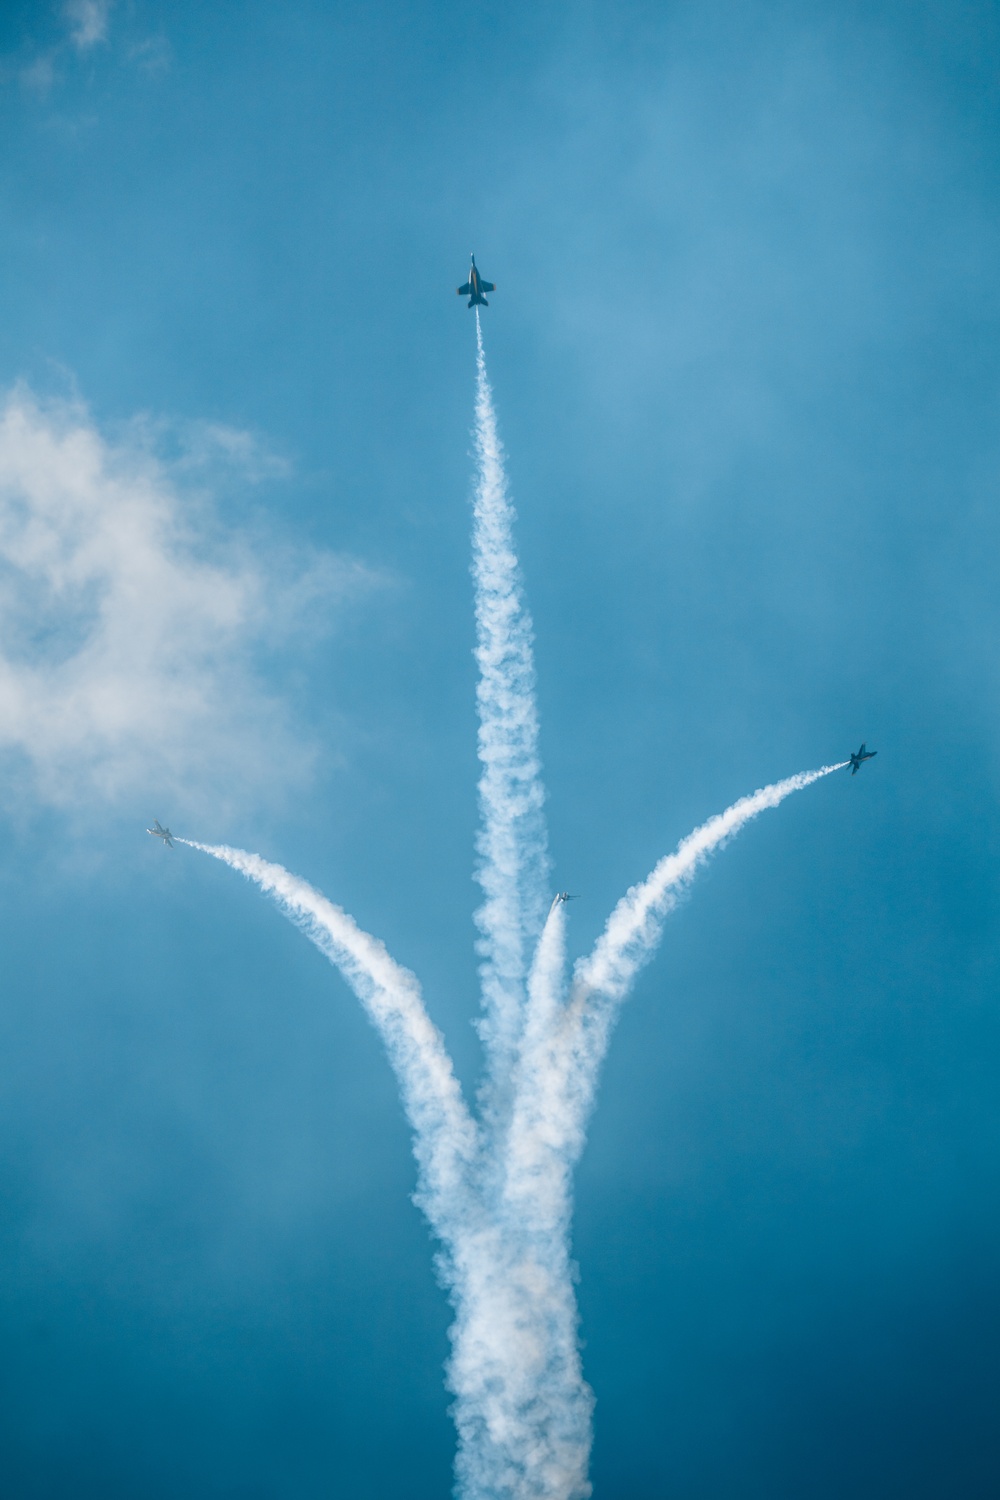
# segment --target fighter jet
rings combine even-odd
[[[863,741],[858,752],[850,754],[850,762],[852,769],[852,776],[856,774],[863,762],[868,759],[873,758],[879,752],[875,751],[867,752],[865,743]]]
[[[172,834],[169,828],[165,828],[160,824],[158,820],[154,820],[154,824],[152,828],[146,828],[148,833],[163,840],[166,847],[174,847]]]
[[[578,899],[578,897],[567,892],[563,891],[557,893],[554,899],[554,904],[562,904],[574,899]]]
[[[495,284],[484,281],[480,276],[473,254],[471,264],[469,281],[457,289],[457,295],[469,297],[468,308],[478,305],[489,306],[483,293],[492,292],[496,289]]]

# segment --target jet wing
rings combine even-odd
[[[461,296],[467,296],[472,294],[473,289],[470,282],[468,282],[457,289],[457,294]]]
[[[480,282],[480,290],[484,293],[492,292],[496,290],[496,285],[482,280]]]

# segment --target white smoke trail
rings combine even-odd
[[[416,979],[350,917],[288,871],[241,850],[178,840],[223,861],[258,884],[346,976],[385,1041],[413,1130],[419,1177],[417,1200],[444,1248],[438,1266],[455,1310],[448,1378],[459,1441],[456,1472],[462,1500],[587,1500],[593,1395],[583,1378],[571,1256],[572,1168],[581,1151],[598,1075],[618,1012],[641,966],[653,955],[666,917],[703,863],[751,819],[840,766],[799,774],[743,798],[696,830],[618,903],[591,955],[577,963],[567,998],[565,907],[556,899],[545,916],[546,849],[530,620],[524,604],[513,540],[513,524],[477,313],[476,488],[474,520],[481,816],[478,878],[485,898],[478,912],[487,1075],[481,1127],[467,1110],[442,1038],[428,1018]],[[538,940],[529,974],[528,953]]]
[[[551,1245],[536,1232],[525,1236],[521,1222],[490,1207],[492,1174],[484,1171],[477,1126],[468,1113],[442,1039],[427,1016],[415,977],[391,958],[384,946],[312,887],[282,867],[246,851],[177,837],[177,841],[220,860],[258,885],[342,972],[383,1037],[414,1133],[414,1150],[420,1173],[416,1200],[445,1248],[438,1266],[456,1311],[449,1376],[460,1448],[455,1467],[467,1500],[581,1500],[590,1493],[586,1478],[592,1396],[582,1381],[576,1335],[577,1316],[565,1235]]]
[[[569,1177],[557,1165],[554,1179],[545,1144],[535,1150],[524,1102],[531,1083],[517,1059],[533,1053],[522,1045],[522,1031],[533,1038],[549,1026],[551,1003],[564,962],[564,914],[554,904],[545,923],[548,862],[539,756],[531,623],[524,601],[513,537],[514,510],[510,503],[477,312],[476,485],[473,540],[476,593],[481,829],[477,842],[483,903],[477,914],[484,1014],[480,1029],[486,1056],[486,1080],[480,1096],[492,1148],[482,1179],[484,1218],[469,1256],[457,1247],[454,1257],[463,1277],[449,1375],[460,1442],[456,1466],[460,1493],[470,1500],[582,1500],[591,1492],[587,1479],[593,1397],[581,1374],[573,1270],[568,1253]],[[524,1192],[516,1202],[506,1195],[512,1179],[506,1163],[523,1149],[534,1155],[533,1211]],[[539,944],[531,979],[526,979],[530,949]],[[561,1181],[562,1210],[551,1197]]]
[[[529,1234],[512,1216],[490,1215],[480,1230],[457,1247],[456,1256],[461,1282],[448,1382],[458,1398],[452,1411],[460,1439],[456,1461],[457,1491],[465,1500],[584,1500],[591,1493],[587,1478],[593,1398],[582,1378],[572,1269],[565,1235]]]
[[[513,538],[514,509],[508,496],[502,445],[499,438],[477,309],[477,377],[475,439],[478,471],[474,505],[473,566],[476,599],[480,781],[479,883],[485,898],[475,917],[479,928],[484,1016],[479,1028],[487,1058],[486,1114],[501,1124],[523,1013],[528,955],[542,928],[546,909],[547,847],[540,768],[531,621],[525,603]]]
[[[351,917],[304,881],[255,854],[229,847],[176,839],[229,865],[259,886],[344,975],[382,1037],[401,1090],[404,1106],[414,1134],[414,1151],[420,1171],[418,1200],[435,1230],[448,1243],[446,1231],[470,1191],[479,1160],[479,1131],[467,1108],[442,1037],[428,1017],[415,976],[392,959],[382,943],[358,927]]]
[[[564,1070],[559,1040],[562,1024],[562,1005],[566,956],[565,906],[558,898],[553,902],[538,946],[529,981],[529,997],[515,1076],[514,1105],[505,1154],[504,1203],[508,1212],[516,1213],[531,1232],[558,1224],[569,1210],[569,1176],[560,1152],[560,1134],[551,1130],[550,1116],[559,1113],[559,1096]]]
[[[536,1389],[533,1403],[518,1420],[539,1447],[554,1429],[562,1436],[557,1470],[565,1487],[539,1490],[539,1495],[585,1495],[594,1396],[583,1378],[569,1244],[572,1210],[572,1169],[582,1150],[596,1083],[617,1012],[642,964],[650,958],[660,938],[664,920],[702,864],[751,819],[838,767],[831,766],[789,778],[746,797],[693,832],[618,904],[591,957],[577,965],[568,1004],[563,1001],[565,961],[565,907],[554,901],[535,956],[515,1079],[513,1111],[504,1154],[504,1185],[498,1213],[507,1243],[519,1257],[520,1277],[506,1276],[521,1288],[519,1315],[545,1334],[532,1360],[520,1368]],[[496,1373],[493,1359],[480,1357],[477,1368],[484,1393],[472,1407],[480,1411],[490,1398],[490,1382]],[[521,1392],[503,1390],[504,1403],[509,1409]],[[500,1494],[536,1493],[513,1488]]]
[[[283,868],[241,850],[178,839],[243,873],[269,895],[345,975],[385,1040],[414,1133],[420,1177],[416,1198],[444,1249],[438,1264],[456,1312],[447,1381],[456,1398],[453,1413],[459,1438],[456,1473],[464,1500],[585,1500],[591,1490],[587,1479],[593,1398],[582,1373],[569,1234],[572,1206],[571,1177],[615,1015],[639,969],[656,948],[665,917],[706,859],[760,812],[839,767],[831,766],[789,778],[743,799],[693,832],[618,904],[591,956],[577,964],[570,999],[564,1003],[565,908],[554,901],[536,952],[513,1082],[513,1106],[507,1137],[491,1142],[500,1160],[491,1162],[462,1098],[442,1038],[427,1017],[415,977],[393,961],[383,946],[313,888]]]
[[[789,796],[848,764],[844,762],[797,774],[747,795],[685,837],[675,852],[662,858],[643,884],[631,888],[615,908],[591,956],[575,966],[573,1004],[579,1006],[587,993],[605,995],[620,1002],[641,966],[650,957],[660,937],[664,917],[675,907],[681,889],[692,881],[697,870],[707,859],[761,812],[777,806]]]
[[[520,1484],[497,1494],[578,1500],[591,1494],[587,1475],[592,1433],[593,1393],[583,1377],[574,1286],[577,1276],[569,1246],[572,1205],[571,1165],[562,1146],[560,1091],[566,1080],[556,1046],[565,972],[565,908],[558,899],[553,902],[538,946],[528,985],[528,1001],[514,1078],[512,1113],[501,1161],[501,1188],[495,1209],[507,1249],[506,1281],[518,1326],[535,1336],[525,1343],[515,1383],[509,1380],[499,1393],[507,1417],[506,1428],[517,1439],[508,1446],[522,1456]]]
[[[761,812],[777,806],[789,796],[850,763],[844,762],[797,774],[745,796],[689,834],[672,853],[661,859],[646,880],[630,889],[615,908],[590,956],[576,962],[568,1004],[557,1022],[557,1037],[552,1039],[549,1088],[555,1105],[546,1120],[553,1148],[565,1152],[570,1164],[580,1156],[598,1077],[616,1017],[640,969],[650,960],[659,942],[665,918],[673,910],[703,864]],[[559,1146],[555,1144],[560,1131],[564,1132]]]

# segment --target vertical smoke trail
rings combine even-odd
[[[480,1028],[488,1063],[486,1114],[502,1113],[524,1008],[528,954],[542,927],[546,908],[547,848],[540,769],[531,622],[525,603],[513,538],[514,510],[509,497],[477,309],[477,375],[475,441],[478,470],[474,507],[473,560],[476,600],[480,777],[479,790],[481,829],[476,843],[480,859],[477,877],[485,898],[475,917],[479,928],[484,1016]]]
[[[254,854],[233,848],[180,839],[176,840],[220,860],[256,883],[344,975],[380,1034],[397,1077],[405,1109],[414,1133],[414,1151],[420,1171],[418,1200],[436,1232],[448,1243],[459,1204],[466,1201],[480,1157],[478,1129],[469,1113],[442,1037],[427,1016],[416,977],[393,960],[382,943],[358,927],[352,918],[291,872]]]
[[[466,1500],[585,1500],[591,1491],[587,1478],[593,1398],[581,1374],[572,1268],[564,1235],[529,1234],[513,1220],[491,1215],[475,1234],[460,1241],[456,1254],[462,1289],[448,1380],[457,1397],[453,1413],[460,1441],[456,1460],[457,1492]]]
[[[461,1285],[449,1372],[460,1445],[456,1462],[459,1493],[471,1500],[582,1500],[591,1492],[587,1477],[593,1397],[582,1377],[577,1335],[578,1320],[568,1248],[569,1182],[563,1173],[561,1210],[552,1202],[546,1149],[536,1152],[538,1212],[506,1198],[511,1135],[529,1080],[516,1068],[524,1026],[533,1034],[548,1023],[548,1002],[563,966],[564,926],[562,912],[552,909],[544,926],[548,866],[539,758],[531,624],[524,602],[513,538],[514,511],[509,498],[477,313],[476,485],[473,540],[476,595],[481,823],[478,878],[485,898],[476,918],[479,927],[484,1018],[480,1029],[488,1068],[482,1099],[491,1147],[482,1181],[484,1217],[472,1238],[462,1239],[454,1255]],[[527,987],[528,953],[542,932],[536,963]],[[531,1128],[520,1127],[517,1136],[527,1144]]]
[[[569,1201],[569,1177],[558,1149],[561,1143],[550,1127],[549,1116],[557,1106],[565,1075],[558,1040],[561,1030],[566,953],[565,907],[558,897],[552,904],[538,947],[529,980],[528,1003],[515,1074],[514,1104],[505,1153],[504,1206],[532,1232],[568,1223]]]
[[[564,905],[557,899],[553,902],[537,949],[528,984],[528,1002],[515,1072],[512,1113],[503,1156],[502,1190],[496,1211],[512,1251],[510,1280],[518,1291],[521,1322],[538,1330],[537,1348],[522,1374],[521,1387],[505,1394],[523,1452],[548,1456],[537,1477],[511,1493],[574,1500],[591,1494],[587,1476],[592,1435],[593,1394],[583,1375],[579,1338],[579,1318],[574,1288],[577,1276],[570,1254],[572,1207],[571,1163],[562,1146],[561,1120],[566,1079],[557,1045],[564,990],[566,922]],[[529,1381],[535,1392],[530,1402],[522,1394]],[[535,1473],[534,1457],[526,1467],[529,1476]]]

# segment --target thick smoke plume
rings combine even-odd
[[[420,1205],[440,1245],[439,1268],[455,1312],[447,1376],[458,1435],[457,1488],[464,1500],[584,1500],[591,1492],[588,1477],[593,1396],[582,1375],[570,1240],[573,1166],[580,1154],[598,1075],[618,1010],[659,941],[664,921],[701,865],[753,818],[837,768],[833,765],[788,778],[744,798],[693,832],[620,900],[593,950],[567,977],[565,905],[558,897],[546,908],[547,862],[531,635],[513,544],[513,520],[478,321],[475,512],[474,517],[481,815],[478,876],[485,896],[477,915],[482,963],[486,1076],[478,1121],[464,1100],[441,1036],[427,1016],[417,980],[338,907],[283,868],[231,847],[191,843],[255,881],[342,972],[383,1038],[413,1131]]]

